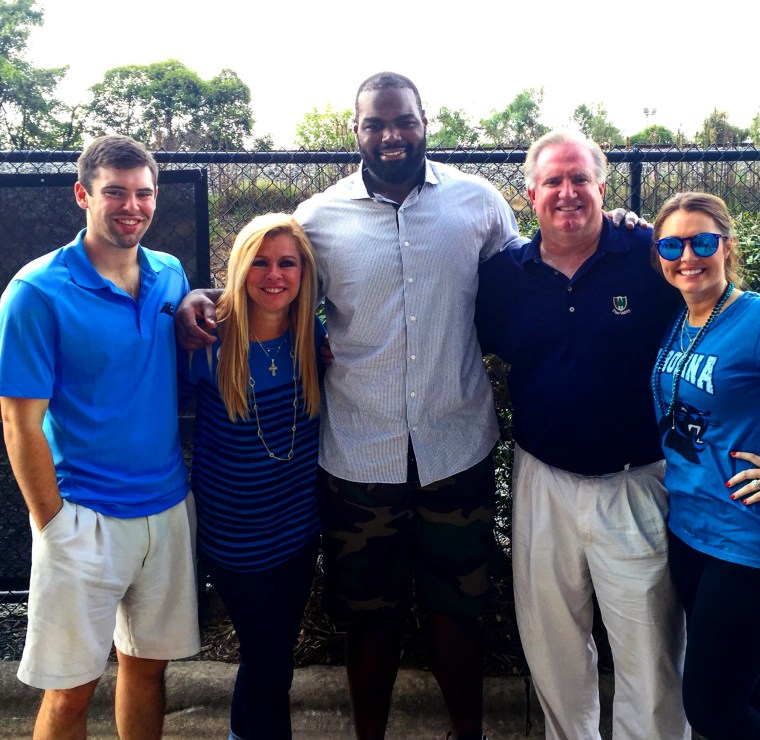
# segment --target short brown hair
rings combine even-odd
[[[77,161],[77,169],[78,179],[85,189],[89,193],[99,167],[107,167],[121,170],[148,167],[152,176],[154,189],[157,185],[158,169],[154,158],[143,144],[130,137],[117,134],[112,134],[99,137],[92,141],[83,151]]]

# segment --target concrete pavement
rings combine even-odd
[[[178,661],[170,664],[167,673],[168,705],[164,737],[173,740],[192,740],[196,738],[216,738],[226,740],[228,728],[228,709],[236,665],[211,661]],[[352,737],[349,700],[344,667],[311,666],[296,670],[291,695],[294,737],[298,740],[348,740]],[[429,672],[414,670],[402,670],[397,680],[387,736],[388,740],[430,740],[444,737],[449,726],[437,685]],[[485,729],[490,740],[517,740],[525,737],[528,718],[528,690],[530,695],[531,738],[543,738],[543,718],[535,694],[527,688],[525,680],[518,677],[485,679]],[[18,664],[11,661],[0,661],[0,736],[3,740],[30,738],[40,692],[19,682],[15,676]],[[90,738],[97,740],[116,740],[112,713],[115,666],[110,664],[96,692],[90,714]],[[603,736],[608,737],[612,683],[611,676],[602,676]]]

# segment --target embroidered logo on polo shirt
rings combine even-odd
[[[172,302],[166,301],[162,306],[159,313],[164,313],[170,315],[168,316],[173,316],[175,311],[175,307]]]
[[[628,308],[628,300],[627,296],[614,296],[612,300],[613,302],[613,312],[617,315],[625,315],[631,312]]]

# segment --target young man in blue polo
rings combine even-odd
[[[86,215],[86,228],[69,244],[30,263],[14,277],[0,299],[0,392],[5,440],[12,467],[30,512],[33,543],[27,639],[18,675],[23,682],[45,690],[35,727],[34,738],[85,738],[89,702],[115,642],[119,665],[116,692],[116,720],[120,738],[160,738],[164,711],[164,671],[167,660],[189,656],[199,650],[193,548],[194,513],[177,428],[174,309],[190,287],[178,259],[138,244],[152,222],[157,196],[157,167],[148,150],[127,136],[106,136],[95,140],[79,157],[75,199]]]

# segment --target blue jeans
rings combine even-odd
[[[317,540],[316,536],[296,557],[272,569],[256,572],[239,572],[226,569],[213,561],[202,558],[202,563],[227,609],[240,643],[240,663],[233,692],[230,724],[232,736],[247,740],[289,740],[291,736],[289,692],[294,670],[293,648],[299,632],[301,620],[311,588],[317,553]]]

